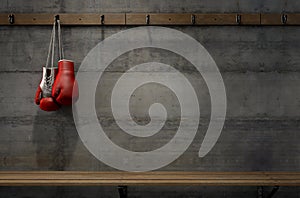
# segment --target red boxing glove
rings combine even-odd
[[[42,93],[42,91],[40,87],[40,85],[39,85],[36,92],[35,99],[35,103],[36,105],[40,105],[40,101],[42,97],[41,98],[42,94],[41,91]]]
[[[47,98],[42,98],[40,101],[40,109],[41,109],[45,111],[55,111],[59,109],[60,108],[59,104],[56,103],[52,97],[45,97]]]
[[[56,72],[57,74],[57,69],[51,68],[53,69],[48,69],[44,67],[43,68],[43,76],[41,81],[37,89],[35,97],[35,103],[40,106],[41,109],[45,111],[55,111],[59,109],[60,107],[51,96],[51,89],[55,76]]]
[[[79,95],[78,87],[77,83],[75,79],[74,68],[74,62],[70,60],[67,60],[63,59],[58,62],[58,74],[55,79],[52,90],[52,96],[59,104],[64,105],[70,105],[78,99]]]

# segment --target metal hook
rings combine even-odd
[[[192,14],[191,17],[191,23],[194,25],[196,21],[195,20],[196,18],[194,14]]]
[[[286,14],[282,14],[281,19],[282,23],[285,24],[287,23],[287,19],[288,19]]]
[[[10,14],[8,17],[8,20],[10,24],[14,24],[15,20],[14,14]]]
[[[61,20],[60,19],[59,15],[55,15],[54,19],[57,24],[57,21]]]
[[[104,24],[105,16],[103,15],[100,16],[101,24],[103,25]]]
[[[236,23],[240,25],[241,23],[241,16],[242,15],[238,14],[236,16]]]
[[[149,25],[150,23],[150,15],[148,15],[150,14],[146,15],[146,24]]]

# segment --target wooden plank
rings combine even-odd
[[[146,21],[147,14],[149,17],[149,21],[148,25],[190,25],[192,24],[191,19],[191,14],[175,13],[169,13],[171,14],[163,13],[127,13],[126,16],[126,25],[147,25],[147,19]]]
[[[227,180],[229,181],[221,180],[196,180],[198,181],[182,180],[178,181],[174,180],[133,180],[135,181],[129,180],[57,180],[53,181],[49,180],[24,180],[6,180],[1,181],[0,186],[118,186],[122,185],[127,186],[169,186],[173,185],[180,186],[299,186],[300,180],[294,181],[275,181],[254,180],[250,180],[246,182],[243,180]]]
[[[149,25],[193,25],[192,18],[193,15],[195,16],[195,25],[238,25],[237,18],[237,14],[161,14],[149,14]],[[126,16],[126,25],[147,25],[146,20],[147,13],[127,13]],[[241,25],[260,25],[260,14],[241,14]]]
[[[62,25],[125,25],[125,14],[114,14],[109,13],[97,14],[67,14],[65,13],[61,14],[57,13],[59,14],[14,14],[15,22],[13,25],[52,25],[54,21],[54,16],[58,15],[60,16],[60,20]],[[10,14],[1,14],[0,17],[0,25],[10,25],[8,19],[8,15]],[[101,22],[101,15],[104,15],[104,19],[103,24]]]
[[[59,14],[51,13],[31,13],[27,14],[14,14],[15,20],[13,25],[53,25],[54,15],[59,15],[61,20],[62,25],[296,25],[300,25],[300,13],[294,13],[286,14],[287,20],[285,24],[282,22],[282,14],[276,13],[248,13],[242,13],[238,14],[234,13],[227,13],[223,14],[217,13],[202,14],[184,13],[116,13],[101,13],[85,14],[57,13]],[[2,13],[0,16],[0,25],[10,25],[8,18],[9,13]],[[147,14],[149,17],[149,23],[147,24],[146,18]],[[240,15],[240,24],[237,20],[237,15]],[[105,17],[102,24],[101,18],[102,14]],[[195,18],[194,24],[192,19],[193,15]]]
[[[147,14],[145,13],[126,13],[126,25],[147,25],[146,20],[146,18]]]
[[[274,14],[261,14],[261,24],[264,25],[300,25],[300,13],[283,14],[287,16],[286,21],[286,23],[283,23],[282,14],[276,14],[272,13]]]
[[[0,174],[0,186],[38,186],[42,185],[47,186],[55,186],[66,185],[70,186],[89,185],[202,185],[206,186],[208,185],[229,186],[233,185],[244,186],[270,186],[274,185],[285,186],[300,186],[300,172],[148,172],[142,173],[120,172],[92,172],[60,171],[46,171],[40,172],[26,171],[8,172],[2,171]]]
[[[49,25],[53,24],[55,14],[13,14],[14,16],[14,24],[12,25]],[[9,14],[1,14],[1,18],[0,23],[2,25],[11,25],[8,20],[8,18]]]
[[[150,25],[191,25],[191,14],[166,14],[163,13],[159,14],[150,14]]]
[[[3,13],[1,13],[0,16],[0,25],[9,25],[9,23],[8,18],[9,14]]]
[[[236,16],[236,14],[195,14],[195,25],[237,25]]]
[[[262,15],[261,13],[261,25],[283,25],[282,20],[282,14],[272,14],[274,13],[267,14],[263,13]]]
[[[125,25],[126,21],[125,22],[126,17],[125,19],[125,13],[121,14],[104,14],[105,18],[104,21],[104,25]]]
[[[287,23],[285,24],[290,25],[300,25],[300,13],[296,13],[298,14],[287,14]]]
[[[101,14],[102,13],[98,14],[59,14],[61,20],[61,24],[64,25],[125,25],[125,14],[113,14],[105,13]],[[102,24],[101,18],[102,14],[104,16],[103,21],[103,23]]]
[[[240,14],[241,16],[241,23],[239,24],[244,25],[260,25],[261,23],[261,15],[259,14]]]
[[[260,14],[195,14],[196,18],[196,25],[260,25]],[[240,15],[240,24],[237,19],[238,15]]]
[[[99,25],[101,24],[100,15],[101,14],[59,14],[61,23],[63,25]]]
[[[122,178],[131,179],[164,179],[166,178],[174,180],[187,179],[192,180],[201,178],[204,179],[259,179],[299,179],[300,175],[299,173],[279,173],[249,172],[147,172],[143,173],[113,172],[61,172],[34,172],[31,171],[27,172],[1,172],[1,179],[19,179],[22,173],[22,179],[33,179],[33,174],[35,179],[44,179],[45,175],[49,175],[48,179],[103,179],[118,179]]]

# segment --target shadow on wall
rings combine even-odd
[[[42,112],[40,109],[37,113],[34,120],[33,135],[33,142],[36,146],[36,158],[37,170],[51,170],[60,171],[65,170],[69,166],[71,161],[79,138],[77,133],[73,119],[72,112],[72,107],[62,107],[61,109],[55,112]]]

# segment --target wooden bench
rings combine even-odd
[[[258,186],[258,197],[263,197],[262,192],[264,186],[275,186],[268,197],[272,197],[278,189],[279,186],[300,186],[300,172],[187,172],[183,171],[169,172],[143,172],[139,173],[127,172],[88,172],[66,171],[2,171],[0,174],[0,186],[86,186],[109,185],[113,185],[118,186],[120,197],[127,197],[127,186],[146,185],[160,186],[161,185],[188,185],[211,186]]]

